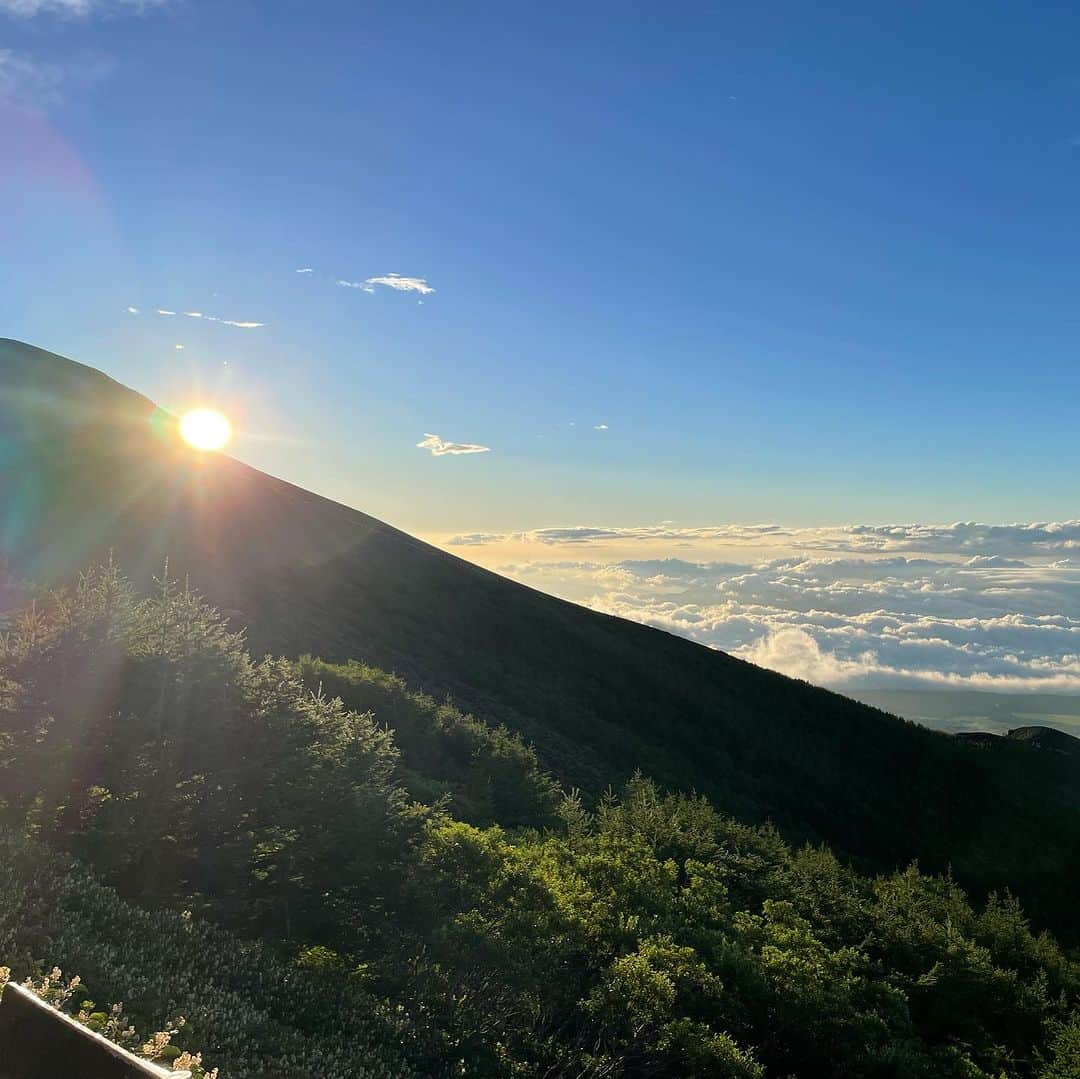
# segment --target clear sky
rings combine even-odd
[[[80,359],[169,404],[211,397],[227,403],[245,432],[235,450],[249,461],[422,533],[588,523],[921,521],[1058,519],[1076,508],[1080,182],[1080,10],[1051,3],[431,4],[74,0],[0,0],[0,331]],[[438,456],[416,446],[427,433],[492,452]],[[430,291],[342,287],[393,274],[425,282]],[[185,310],[266,325],[247,329],[185,317]]]

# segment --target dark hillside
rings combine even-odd
[[[952,736],[968,745],[977,745],[981,747],[993,747],[1003,743],[1011,743],[1062,756],[1080,760],[1080,738],[1048,726],[1035,725],[1012,728],[1003,734],[976,731],[970,732],[960,732]]]
[[[1080,758],[1080,739],[1074,736],[1050,727],[1038,725],[1032,725],[1015,728],[1009,731],[1007,737],[1014,741],[1029,745],[1035,748],[1075,758]]]
[[[97,372],[27,345],[0,340],[0,546],[20,576],[55,582],[111,549],[129,575],[145,586],[169,557],[172,576],[187,574],[208,597],[247,627],[253,649],[289,654],[312,653],[331,661],[363,660],[396,673],[434,697],[452,694],[457,704],[520,733],[536,746],[542,764],[566,783],[596,793],[639,768],[669,787],[695,788],[746,820],[773,819],[792,838],[822,838],[873,867],[901,864],[916,856],[929,868],[951,866],[974,889],[1011,884],[1040,915],[1055,918],[1054,896],[1068,896],[1080,862],[1080,796],[1074,761],[1005,744],[982,752],[837,695],[796,682],[665,633],[586,610],[520,586],[444,553],[367,516],[223,457],[200,457],[179,444],[172,421],[147,400]]]

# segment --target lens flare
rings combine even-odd
[[[199,408],[187,412],[181,418],[179,427],[182,438],[193,448],[202,451],[220,451],[227,445],[232,436],[232,427],[227,417],[217,409]]]

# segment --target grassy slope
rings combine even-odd
[[[167,911],[146,911],[124,901],[68,857],[0,829],[0,860],[4,889],[0,899],[0,957],[18,979],[55,963],[69,976],[79,974],[99,1009],[120,1002],[141,1031],[162,1029],[167,1021],[181,1014],[188,1020],[179,1043],[186,1049],[203,1052],[206,1063],[234,1076],[307,1075],[338,1079],[362,1075],[380,1079],[412,1074],[396,1045],[399,1039],[393,1020],[358,986],[300,969],[260,945],[243,941],[196,920]]]

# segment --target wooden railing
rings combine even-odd
[[[43,1001],[30,991],[16,984],[8,984],[0,1001],[0,1079],[166,1079],[190,1079],[189,1071],[170,1071],[136,1057]]]

